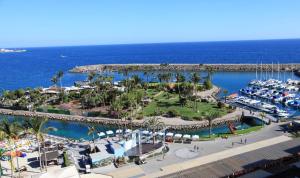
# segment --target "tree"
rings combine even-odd
[[[175,76],[176,82],[179,95],[179,98],[181,94],[180,87],[180,85],[179,87],[180,83],[185,82],[185,78],[183,74],[178,72],[175,74]]]
[[[96,73],[92,71],[92,72],[89,73],[87,79],[89,82],[90,83],[95,79],[96,75]]]
[[[35,135],[36,138],[38,143],[38,151],[40,166],[40,170],[42,173],[42,169],[41,152],[41,142],[44,142],[45,139],[44,138],[43,133],[47,133],[51,131],[56,131],[57,129],[53,127],[45,127],[46,124],[48,120],[47,118],[31,118],[33,119],[28,119],[24,120],[24,122],[23,127],[30,133],[34,135]],[[47,171],[47,164],[46,162],[45,168]],[[45,158],[46,158],[46,154],[44,151]],[[44,159],[46,160],[48,159]]]
[[[62,71],[58,71],[56,75],[57,78],[60,82],[60,88],[62,88],[62,81],[61,80],[64,74],[64,72]]]
[[[165,128],[165,126],[164,122],[160,121],[158,117],[152,117],[144,121],[143,125],[147,128],[148,128],[152,131],[152,135],[153,134],[157,131],[161,130],[161,129]],[[153,139],[153,144],[155,144],[155,135],[153,135]]]
[[[225,102],[226,103],[227,98],[228,90],[224,89],[223,91]]]
[[[125,68],[121,71],[123,75],[124,77],[125,75],[125,83],[127,94],[129,91],[128,85],[127,81],[128,83],[128,78],[130,71],[130,69],[129,68],[125,66]]]
[[[0,148],[0,158],[1,158],[5,155],[6,151],[5,149]],[[0,160],[0,178],[2,177],[3,172],[1,162]]]
[[[211,137],[212,131],[212,124],[213,120],[219,117],[220,115],[220,113],[218,112],[205,112],[204,115],[208,121],[209,123],[209,137]]]
[[[95,140],[95,136],[96,128],[94,124],[90,124],[88,127],[88,134],[89,136],[92,135],[93,142],[93,144]],[[96,152],[96,149],[94,149],[94,152]],[[95,148],[95,143],[94,146]]]
[[[0,126],[0,134],[4,139],[8,140],[8,141],[10,148],[11,152],[15,151],[16,152],[17,152],[16,147],[17,149],[15,141],[19,136],[22,130],[21,126],[15,121],[11,122],[10,122],[5,118],[1,121]],[[14,168],[13,161],[13,157],[12,155],[10,160],[11,168],[11,176],[13,177]],[[17,165],[17,169],[19,169],[19,165],[18,158],[16,155]],[[18,177],[20,177],[20,171],[17,173],[19,174]]]
[[[142,83],[142,79],[137,75],[133,75],[132,77],[133,83],[135,86],[141,84]]]
[[[201,78],[199,74],[199,73],[194,72],[193,74],[192,72],[191,80],[193,84],[193,88],[194,92],[192,93],[196,94],[197,84],[200,82]],[[195,95],[194,102],[194,109],[198,108],[197,107],[197,102],[196,97]]]
[[[209,78],[209,80],[212,80],[212,75],[214,74],[214,70],[212,66],[206,66],[206,70],[208,74],[207,78]]]
[[[211,81],[209,77],[207,77],[204,82],[204,87],[208,90],[213,88],[212,82]]]
[[[144,71],[143,75],[146,76],[146,81],[148,86],[149,81],[149,77],[150,73],[148,71]]]
[[[110,107],[111,112],[114,112],[114,115],[116,115],[118,120],[121,114],[121,112],[123,108],[122,102],[118,99],[119,100],[115,100],[114,103],[113,101]]]
[[[56,75],[51,78],[51,82],[56,86],[57,86],[58,80]]]

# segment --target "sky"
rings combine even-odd
[[[243,0],[0,0],[0,47],[29,47],[52,46],[94,45],[111,44],[151,43],[180,42],[215,41],[240,40],[279,39],[300,38],[300,0],[251,0],[247,1]]]

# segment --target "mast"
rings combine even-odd
[[[269,65],[265,64],[266,67],[265,68],[266,72],[265,70],[266,77],[265,80],[269,79],[268,78],[268,66]]]
[[[271,72],[272,80],[274,78],[273,73],[273,60],[272,63],[272,74]]]
[[[262,62],[261,63],[261,69],[260,76],[260,80],[262,80],[262,74],[263,76],[262,71],[263,71]]]
[[[277,79],[280,80],[280,72],[279,61],[278,63],[278,70]]]
[[[256,65],[256,81],[258,79],[257,66],[257,62]]]
[[[292,77],[291,77],[293,81],[294,79],[294,67],[290,68],[292,69],[292,74],[291,72]],[[293,66],[294,66],[294,65],[293,64]]]

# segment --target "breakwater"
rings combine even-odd
[[[281,71],[294,71],[300,68],[300,63],[291,63],[287,64],[258,64],[99,64],[95,65],[77,66],[69,71],[75,73],[101,72],[106,71],[135,71],[204,71],[208,70],[217,71],[254,71],[258,70],[259,71],[278,71],[278,69]]]
[[[73,115],[67,115],[50,113],[36,112],[26,111],[20,110],[0,109],[0,115],[4,115],[19,116],[33,118],[31,117],[46,118],[53,120],[73,121],[77,122],[92,123],[101,125],[114,126],[124,126],[125,124],[134,128],[138,128],[145,127],[143,121],[137,120],[131,121],[127,121],[129,120],[124,121],[117,119],[104,118],[96,117],[89,117]],[[175,124],[168,124],[165,126],[167,126],[169,130],[178,130],[176,131],[185,130],[195,130],[203,128],[209,127],[209,124],[207,120],[202,120],[204,121],[198,121],[197,123],[193,122],[190,124],[183,124],[179,125]],[[229,119],[217,119],[213,121],[212,125],[215,126],[221,125],[230,122],[240,121],[240,118],[234,117],[233,117]]]

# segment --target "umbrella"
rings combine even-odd
[[[166,136],[173,137],[174,134],[170,132],[169,131],[166,135]]]
[[[165,135],[164,132],[158,132],[159,137],[160,136],[164,136]]]
[[[182,134],[175,134],[175,136],[173,137],[180,138],[182,137]]]
[[[121,134],[123,131],[121,129],[117,129],[119,130],[116,130],[116,134]]]
[[[199,140],[199,135],[193,135],[192,138],[194,140]]]
[[[191,135],[187,134],[183,135],[183,138],[188,139],[192,138],[191,137]]]
[[[105,132],[107,133],[105,134],[109,135],[113,135],[114,134],[112,130],[109,130]]]
[[[99,133],[98,134],[99,137],[104,137],[105,135],[105,133],[103,132],[101,132]]]
[[[149,131],[145,130],[141,132],[143,133],[141,134],[148,135],[149,133]]]

